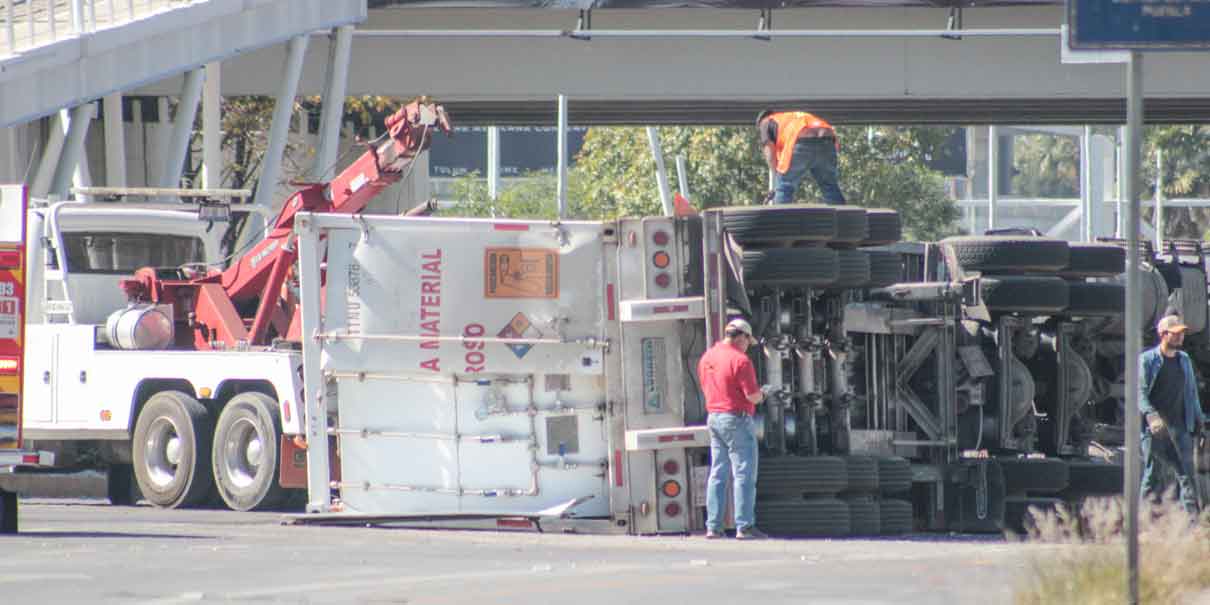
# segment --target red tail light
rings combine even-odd
[[[655,244],[660,246],[664,246],[668,244],[670,240],[669,234],[665,231],[661,230],[656,230],[652,235],[652,240]]]
[[[11,250],[0,251],[0,269],[17,269],[21,268],[21,255],[19,251]]]
[[[679,503],[675,502],[669,502],[665,507],[664,511],[665,515],[669,517],[673,517],[678,516],[681,512],[681,507]]]
[[[663,472],[667,475],[675,475],[680,471],[678,461],[670,459],[670,460],[665,461],[663,465],[662,464]]]

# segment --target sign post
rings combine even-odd
[[[1143,118],[1142,51],[1169,50],[1210,50],[1210,4],[1202,0],[1167,0],[1161,3],[1147,0],[1068,0],[1069,45],[1072,50],[1128,50],[1126,86],[1127,122],[1124,149],[1125,200],[1127,204],[1127,278],[1125,364],[1126,371],[1124,496],[1126,511],[1125,527],[1127,542],[1127,601],[1133,605],[1139,602],[1139,560],[1138,527],[1141,469],[1140,451],[1141,419],[1138,412],[1139,384],[1139,367],[1137,360],[1140,354],[1142,330],[1152,328],[1140,325],[1141,296],[1138,263],[1140,221],[1139,178]]]

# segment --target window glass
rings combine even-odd
[[[143,267],[174,268],[184,264],[205,262],[204,245],[201,237],[139,233],[89,233],[63,233],[67,268],[70,273],[131,273]]]

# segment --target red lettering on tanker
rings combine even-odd
[[[422,253],[420,257],[421,268],[420,275],[419,310],[421,340],[419,344],[421,350],[440,351],[440,314],[442,269],[441,271],[442,249],[437,249],[432,251]],[[420,362],[420,367],[435,372],[440,372],[439,357],[434,356]]]

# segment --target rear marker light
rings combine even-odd
[[[501,518],[497,520],[497,528],[522,529],[531,529],[535,526],[532,520],[524,518]]]
[[[668,253],[663,251],[659,251],[654,254],[652,258],[653,264],[658,268],[663,269],[669,266],[670,262],[670,257]]]
[[[671,498],[676,498],[681,494],[682,488],[679,482],[673,480],[669,480],[662,483],[661,490],[664,496]]]
[[[664,511],[665,515],[669,517],[674,517],[678,516],[681,512],[681,507],[679,503],[675,502],[670,502],[665,506]]]
[[[671,276],[667,273],[660,273],[655,276],[654,280],[657,286],[661,288],[668,288],[671,284]]]
[[[652,236],[652,240],[655,244],[660,246],[664,246],[668,244],[670,240],[669,234],[665,231],[661,230],[656,230]]]
[[[675,460],[666,460],[662,466],[663,472],[667,475],[676,475],[679,471],[679,463]]]

